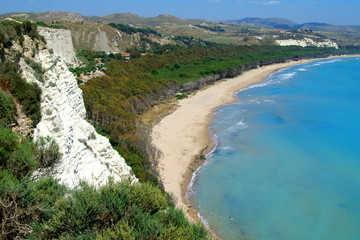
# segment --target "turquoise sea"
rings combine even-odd
[[[265,81],[247,88],[237,93],[239,100],[233,104],[221,107],[215,113],[209,130],[215,134],[216,146],[213,152],[209,154],[207,163],[196,172],[187,196],[198,209],[203,220],[222,239],[271,240],[360,240],[360,58],[340,58],[321,60],[302,65],[298,65],[272,74]]]

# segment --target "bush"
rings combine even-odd
[[[185,72],[178,75],[182,78],[190,78],[191,76],[187,73]]]
[[[0,167],[7,170],[10,173],[17,178],[20,179],[24,176],[31,174],[34,171],[39,168],[48,168],[52,166],[61,158],[61,154],[58,152],[59,148],[55,141],[49,138],[41,138],[38,143],[34,143],[30,140],[26,138],[18,136],[9,129],[4,127],[0,127]]]
[[[39,81],[43,83],[44,82],[43,75],[45,71],[44,70],[41,65],[41,64],[35,62],[35,61],[28,57],[27,58],[26,56],[25,61],[35,72],[35,78]]]
[[[173,236],[186,237],[183,239],[207,239],[207,232],[200,226],[190,224],[185,218],[182,212],[169,206],[165,196],[158,188],[151,185],[143,183],[133,184],[129,182],[115,183],[110,180],[110,183],[98,190],[84,183],[76,190],[69,192],[69,197],[60,196],[53,206],[51,217],[46,221],[39,222],[30,237],[34,239],[65,238],[77,238],[86,236],[89,239],[95,238],[95,233],[97,239],[169,239]]]
[[[178,94],[177,93],[176,98],[179,100],[184,99],[189,97],[185,94]]]
[[[12,98],[5,93],[4,91],[0,90],[0,125],[7,126],[14,122],[15,112],[15,104]]]
[[[55,164],[60,160],[62,155],[59,151],[59,147],[54,140],[49,137],[44,137],[46,138],[40,138],[36,143],[36,147],[37,149],[35,158],[36,157],[38,161],[37,166],[37,168],[49,168]]]
[[[7,20],[3,20],[5,21],[0,21],[0,43],[4,44],[5,45],[9,45],[12,40],[19,41],[20,44],[22,44],[24,39],[23,35],[27,35],[32,39],[38,39],[44,42],[44,38],[37,33],[37,28],[36,24],[35,24],[30,21],[26,20],[22,22],[19,23],[15,21]]]
[[[28,139],[24,138],[20,138],[9,129],[0,126],[0,166],[5,169],[6,169],[12,174],[19,179],[24,176],[34,171],[37,161],[33,155],[33,150],[34,146]]]
[[[28,83],[23,79],[21,77],[19,73],[18,74],[18,69],[16,65],[6,60],[3,64],[0,64],[0,68],[1,88],[6,91],[10,91],[15,98],[19,101],[23,108],[27,116],[31,118],[34,126],[39,122],[41,118],[40,107],[41,94],[41,90],[36,84],[32,84]]]
[[[65,194],[65,188],[57,183],[54,179],[48,178],[42,178],[35,182],[28,177],[25,177],[21,180],[14,178],[14,176],[6,171],[0,169],[0,239],[25,239],[31,233],[33,228],[36,228],[36,222],[47,220],[51,214],[54,203],[62,196]]]

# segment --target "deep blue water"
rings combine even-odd
[[[225,239],[286,240],[360,240],[360,58],[343,58],[332,60],[322,60],[303,65],[295,66],[272,74],[262,83],[252,86],[238,93],[240,101],[218,109],[214,115],[214,121],[210,128],[216,135],[217,147],[209,158],[207,164],[198,171],[190,196],[194,205],[198,207],[201,215],[216,232]]]

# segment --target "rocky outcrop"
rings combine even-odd
[[[281,46],[289,46],[293,45],[305,47],[309,46],[322,47],[332,47],[338,49],[338,45],[334,42],[327,39],[324,41],[314,41],[313,39],[309,38],[303,38],[305,39],[297,40],[293,39],[281,40],[276,40],[276,43]]]
[[[79,61],[77,59],[75,54],[70,30],[60,29],[45,28],[39,27],[38,31],[45,39],[47,43],[48,48],[53,50],[53,54],[58,57],[59,57],[70,67],[74,67],[79,65]]]
[[[64,60],[58,55],[51,54],[49,50],[44,47],[36,52],[34,60],[39,63],[45,71],[42,82],[36,79],[33,69],[22,58],[19,63],[21,67],[23,77],[28,81],[37,83],[42,90],[41,110],[42,118],[34,132],[34,140],[49,136],[56,141],[62,154],[62,159],[54,167],[52,171],[53,176],[70,187],[76,187],[82,179],[96,186],[100,186],[106,184],[110,177],[117,181],[129,178],[136,182],[138,180],[131,174],[131,168],[127,166],[124,160],[111,146],[107,138],[97,134],[93,126],[86,121],[86,112],[82,96],[82,91],[78,88],[76,80],[72,73],[68,71],[68,68]]]
[[[85,49],[95,51],[103,51],[108,53],[115,52],[123,52],[130,48],[136,48],[149,49],[150,47],[149,42],[142,40],[145,38],[158,43],[161,45],[168,44],[176,44],[175,40],[163,38],[157,35],[153,34],[131,33],[132,34],[125,33],[109,26],[104,24],[98,23],[90,23],[86,22],[82,23],[76,22],[68,22],[66,26],[68,27],[71,32],[73,43],[76,50]]]

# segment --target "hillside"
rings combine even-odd
[[[81,90],[77,86],[75,78],[69,71],[58,49],[52,50],[48,48],[48,42],[54,41],[53,35],[60,36],[55,41],[64,41],[63,44],[71,44],[69,30],[59,30],[43,29],[45,37],[40,35],[35,24],[29,21],[8,20],[0,22],[0,178],[0,239],[110,239],[115,236],[120,239],[210,239],[204,228],[197,224],[189,224],[181,210],[174,209],[169,200],[168,196],[153,183],[137,182],[123,158],[111,147],[107,138],[98,134],[93,127],[85,119],[86,114]],[[23,118],[27,118],[29,133],[15,132],[17,126],[22,124]],[[65,52],[70,50],[68,45]]]
[[[360,26],[335,26],[330,24],[318,23],[310,23],[298,24],[286,19],[280,18],[246,18],[238,20],[232,20],[213,22],[202,20],[193,19],[187,20],[166,14],[155,17],[146,18],[130,13],[118,13],[105,16],[94,16],[86,17],[77,13],[59,12],[45,12],[43,13],[10,13],[1,15],[2,17],[13,16],[23,19],[33,19],[37,21],[43,21],[47,24],[58,25],[62,26],[71,30],[73,37],[74,45],[77,50],[84,49],[96,51],[114,52],[125,51],[126,49],[133,48],[148,50],[152,48],[151,42],[162,45],[171,44],[171,45],[184,44],[180,41],[171,41],[173,36],[183,36],[220,44],[250,45],[257,44],[261,45],[268,44],[277,45],[287,39],[289,44],[297,44],[301,46],[324,46],[324,42],[330,42],[325,46],[338,46],[345,47],[351,45],[359,45],[360,31]],[[139,34],[134,34],[128,35],[107,27],[108,23],[124,24],[131,27],[140,28],[150,28],[155,30],[163,36],[146,36]]]
[[[48,11],[50,12],[41,12],[21,13],[10,13],[2,14],[3,17],[8,17],[6,16],[21,18],[19,19],[30,20],[35,20],[40,21],[55,20],[53,21],[60,20],[79,21],[79,22],[84,21],[88,21],[87,17],[84,16],[78,13],[73,13],[64,11],[52,12]]]
[[[237,20],[232,20],[220,21],[220,23],[227,24],[231,24],[235,25],[252,27],[263,28],[270,28],[290,30],[299,30],[310,29],[314,31],[328,32],[341,33],[360,33],[359,26],[338,26],[330,24],[325,23],[311,22],[299,24],[291,21],[287,19],[279,18],[245,18]]]
[[[93,16],[88,18],[90,19],[88,20],[95,21],[100,21],[105,23],[109,23],[111,22],[116,23],[120,23],[133,25],[139,27],[149,27],[154,28],[158,26],[169,25],[184,25],[189,24],[194,22],[195,21],[184,20],[177,17],[166,14],[155,17],[146,18],[138,16],[139,15],[128,13],[116,13],[118,14],[114,14],[100,17]]]
[[[78,51],[84,49],[96,51],[113,52],[124,52],[128,49],[135,48],[146,50],[150,50],[152,42],[160,45],[171,44],[175,45],[177,43],[170,39],[163,38],[154,34],[129,33],[125,33],[114,28],[106,24],[89,22],[83,22],[61,21],[58,23],[64,26],[71,31],[71,33],[75,49]],[[146,39],[147,41],[143,40]]]
[[[287,19],[281,18],[264,18],[266,19],[258,18],[244,18],[239,20],[234,20],[220,21],[221,23],[228,24],[243,26],[255,27],[268,28],[287,29],[291,29],[297,24]]]
[[[137,15],[129,13],[123,14],[119,13],[101,17],[88,17],[92,21],[98,21],[106,23],[112,22],[117,23],[127,24],[139,27],[150,27],[156,29],[161,33],[168,36],[174,35],[185,36],[191,36],[210,41],[221,43],[230,43],[239,45],[244,44],[275,44],[275,40],[281,40],[276,34],[278,29],[287,30],[299,30],[297,38],[301,37],[303,38],[308,37],[309,33],[301,31],[309,29],[322,35],[326,36],[331,35],[331,40],[339,44],[346,44],[353,45],[360,44],[353,39],[360,35],[360,26],[339,26],[323,23],[307,23],[299,24],[283,18],[246,18],[238,20],[232,20],[212,22],[197,19],[193,20],[191,19],[185,20],[169,15],[161,15],[156,17],[148,18],[141,17]],[[219,31],[220,28],[224,31]]]

